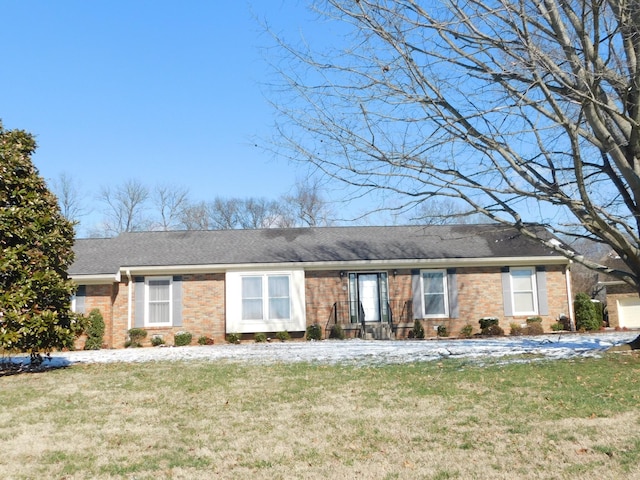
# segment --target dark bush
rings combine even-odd
[[[598,330],[602,327],[602,322],[598,317],[596,310],[596,308],[588,295],[584,293],[578,293],[575,298],[574,304],[574,308],[576,323],[576,328],[580,331],[591,331]]]
[[[93,309],[89,314],[87,321],[87,331],[86,329],[87,339],[84,348],[86,350],[98,350],[102,348],[105,329],[105,323],[102,315],[99,309]]]
[[[437,336],[440,337],[448,337],[449,335],[448,331],[445,325],[439,325],[437,328]]]
[[[257,343],[263,343],[267,341],[267,337],[265,333],[259,332],[261,333],[256,333],[254,336],[254,341]]]
[[[322,339],[322,330],[321,326],[317,323],[308,326],[306,330],[306,337],[307,341],[318,341]]]
[[[414,320],[414,325],[412,330],[410,333],[410,338],[423,339],[425,338],[425,333],[424,328],[421,321],[418,319]]]
[[[483,331],[487,329],[491,326],[500,324],[499,323],[499,319],[494,317],[484,317],[479,320],[479,322],[481,331]]]
[[[486,334],[490,336],[503,336],[504,334],[504,330],[498,325],[492,325],[488,327],[487,332]]]
[[[289,332],[286,331],[276,332],[276,338],[281,341],[283,342],[286,341],[290,339],[290,335]]]
[[[336,339],[343,340],[347,337],[346,336],[342,327],[338,324],[334,324],[331,328],[329,336],[330,339]]]
[[[193,337],[191,333],[182,331],[184,332],[179,332],[175,334],[174,338],[174,342],[175,346],[186,346],[191,344]]]
[[[129,339],[125,344],[125,347],[142,347],[142,341],[147,335],[147,331],[143,329],[139,328],[133,328],[128,331]]]

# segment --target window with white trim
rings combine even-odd
[[[513,315],[529,315],[538,313],[538,307],[537,300],[535,268],[531,267],[520,267],[516,268],[512,267],[510,271],[511,290],[513,310]]]
[[[168,326],[172,325],[172,277],[147,277],[145,280],[145,297],[146,301],[145,316],[145,326]]]
[[[422,270],[421,276],[423,299],[423,318],[444,318],[449,316],[449,311],[447,287],[447,274],[446,270]]]
[[[277,274],[265,274],[263,275],[252,275],[242,276],[241,282],[242,298],[242,312],[241,316],[242,320],[286,320],[291,318],[291,304],[290,281],[289,275]]]

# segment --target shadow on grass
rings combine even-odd
[[[4,357],[0,358],[0,377],[5,376],[30,373],[39,373],[64,368],[66,368],[71,365],[70,361],[64,358],[56,357],[55,358],[44,356],[41,362],[31,362],[30,358],[26,356],[21,356],[19,357]]]

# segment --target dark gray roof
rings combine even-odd
[[[121,267],[213,265],[312,262],[350,262],[354,261],[448,259],[542,256],[559,257],[552,250],[523,236],[512,228],[494,224],[483,225],[319,227],[311,228],[241,230],[148,232],[126,233],[110,239],[78,239],[75,244],[76,259],[70,269],[71,275],[113,274]]]

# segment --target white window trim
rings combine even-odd
[[[450,313],[449,309],[449,305],[448,282],[447,273],[446,269],[426,269],[420,271],[420,283],[422,299],[422,318],[449,318]],[[425,295],[424,280],[423,273],[441,273],[443,280],[444,310],[444,314],[429,314],[425,311],[427,306],[424,300]]]
[[[282,321],[287,322],[291,320],[292,310],[293,310],[292,301],[292,277],[290,273],[270,272],[264,272],[266,273],[246,274],[242,274],[239,278],[254,278],[259,277],[262,281],[262,319],[242,319],[243,322],[267,322]],[[288,286],[289,293],[288,297],[289,301],[289,317],[278,319],[270,318],[270,306],[268,288],[268,279],[271,277],[288,277]],[[241,319],[242,317],[242,301],[244,297],[242,297],[242,288],[241,291]]]
[[[173,325],[173,276],[149,276],[145,278],[145,291],[144,298],[145,302],[144,319],[144,323],[145,327],[164,327]],[[150,302],[149,287],[149,281],[156,281],[159,280],[169,280],[169,322],[149,322],[149,306]]]
[[[510,267],[509,271],[510,291],[513,313],[514,316],[537,315],[539,311],[537,285],[536,268],[534,267]],[[531,292],[533,301],[533,311],[516,311],[516,303],[515,294],[517,293],[514,287],[513,276],[513,271],[528,271],[530,274],[532,288]]]
[[[306,330],[305,275],[304,270],[300,268],[287,270],[279,269],[228,271],[225,275],[225,298],[226,324],[225,329],[227,333],[244,333],[288,331],[293,332]],[[266,274],[273,275],[290,275],[290,320],[242,320],[242,299],[241,280],[242,276],[261,276]]]

